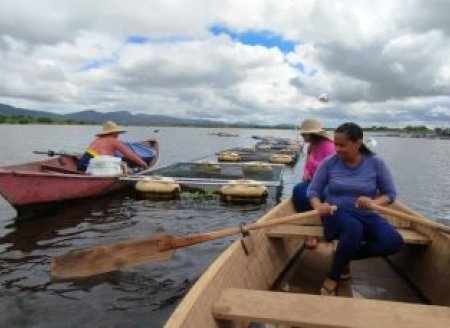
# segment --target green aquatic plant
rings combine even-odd
[[[198,200],[207,199],[213,199],[217,197],[218,197],[219,193],[217,191],[209,190],[185,190],[181,192],[180,196],[184,199]]]

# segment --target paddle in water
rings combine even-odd
[[[95,247],[83,250],[74,251],[54,257],[51,264],[51,276],[55,279],[64,279],[84,277],[162,260],[169,260],[173,254],[175,249],[222,238],[254,230],[291,222],[303,219],[318,218],[318,212],[314,210],[309,212],[299,213],[276,219],[269,220],[264,222],[259,222],[239,227],[233,227],[221,230],[178,237],[165,234],[154,235],[150,237],[131,240],[109,245]]]

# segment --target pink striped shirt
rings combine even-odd
[[[306,158],[303,174],[303,177],[309,177],[310,180],[314,175],[318,167],[323,160],[330,155],[335,154],[335,149],[334,144],[331,140],[327,139],[323,139],[317,143],[309,145],[308,154]]]

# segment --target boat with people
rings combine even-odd
[[[255,223],[266,227],[246,233],[232,244],[215,260],[190,289],[165,324],[166,328],[184,327],[248,327],[254,324],[270,324],[271,327],[450,327],[450,227],[433,222],[398,201],[387,207],[374,206],[375,210],[397,228],[405,241],[401,252],[387,258],[375,258],[352,262],[350,267],[352,278],[344,281],[339,286],[337,296],[322,296],[319,292],[321,283],[327,272],[334,249],[333,244],[322,241],[323,233],[321,221],[316,212],[314,217],[306,214],[304,218],[293,222],[268,226],[269,222],[291,217],[296,213],[291,200],[284,200]],[[314,250],[305,247],[305,236],[316,236],[320,242]]]
[[[61,202],[95,196],[104,194],[121,189],[129,185],[130,181],[121,179],[127,172],[116,174],[91,174],[83,172],[78,169],[78,162],[81,157],[77,154],[56,153],[50,151],[44,153],[52,157],[44,160],[0,167],[0,193],[17,211],[19,216],[41,207],[47,207]],[[148,167],[152,167],[157,162],[159,155],[159,146],[156,140],[150,139],[145,141],[124,143],[127,147],[145,161]]]

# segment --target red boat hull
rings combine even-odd
[[[70,156],[62,156],[43,161],[27,163],[0,168],[0,194],[19,212],[21,208],[29,208],[34,205],[51,204],[71,200],[95,196],[104,194],[121,189],[130,184],[130,182],[121,180],[119,176],[93,176],[76,171],[77,161],[77,157],[68,155]],[[159,150],[156,141],[150,140],[142,143],[155,149],[157,154],[149,166],[153,166],[159,156]]]

